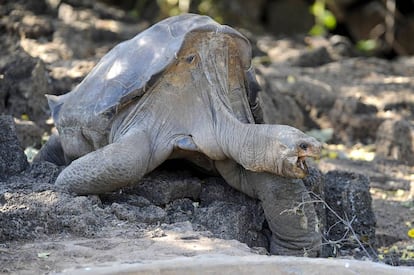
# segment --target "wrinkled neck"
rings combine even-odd
[[[227,128],[219,132],[219,142],[226,156],[235,160],[245,168],[252,171],[261,172],[281,172],[282,166],[281,160],[283,159],[280,154],[282,153],[284,146],[278,138],[280,130],[278,125],[269,125],[245,124],[240,122],[235,119],[231,119],[225,126]]]

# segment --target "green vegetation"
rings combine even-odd
[[[309,33],[314,36],[318,36],[327,34],[329,30],[334,30],[336,27],[336,23],[337,25],[336,19],[332,12],[327,9],[326,10],[326,5],[325,0],[316,0],[310,8],[311,15],[312,14],[315,18],[315,25],[310,29]]]
[[[361,40],[357,42],[356,46],[359,51],[366,53],[372,53],[376,48],[377,50],[377,44],[378,44],[376,40],[370,39],[368,40]]]

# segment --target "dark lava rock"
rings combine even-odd
[[[0,74],[4,74],[0,82],[0,112],[10,114],[16,117],[20,117],[26,115],[32,120],[36,122],[41,126],[46,127],[44,124],[48,117],[47,112],[48,106],[45,94],[51,93],[48,73],[45,64],[42,60],[31,57],[21,49],[16,49],[17,52],[13,55],[5,58],[6,64],[0,64]]]
[[[318,219],[318,225],[321,233],[326,226],[326,206],[322,203],[325,199],[325,179],[323,173],[318,169],[313,167],[309,167],[309,175],[302,180],[307,190],[309,191],[311,199],[314,201],[314,205],[315,209]]]
[[[45,37],[50,37],[54,30],[51,18],[47,16],[34,16],[33,14],[27,13],[26,14],[20,10],[15,10],[9,13],[6,20],[4,20],[6,30],[11,33],[18,33],[22,37],[34,39]]]
[[[266,123],[273,124],[282,124],[291,125],[300,128],[304,129],[305,119],[301,109],[293,98],[287,95],[278,92],[274,92],[270,86],[269,81],[267,81],[262,92],[259,93],[259,97],[261,101],[261,105],[263,112],[263,116]]]
[[[10,175],[16,174],[21,172],[28,167],[28,162],[26,156],[23,151],[19,144],[16,133],[15,128],[14,122],[12,116],[4,115],[0,115],[0,178],[4,178]]]
[[[293,66],[306,67],[317,67],[333,61],[326,47],[318,47],[318,48],[308,51],[307,51],[291,60],[289,60],[290,62]]]
[[[182,198],[184,199],[178,199],[167,205],[165,209],[168,215],[169,223],[173,223],[190,221],[194,212],[196,203],[191,200],[187,198]]]
[[[150,174],[143,179],[135,186],[124,191],[129,194],[135,194],[146,198],[156,205],[163,206],[177,199],[188,198],[197,199],[201,190],[201,180],[187,175],[178,176],[175,174],[164,171],[160,173],[157,172]]]
[[[378,129],[376,139],[376,159],[389,159],[396,160],[409,165],[414,165],[414,125],[406,120],[388,120],[383,122]]]
[[[149,224],[153,224],[158,222],[162,222],[166,219],[167,214],[163,209],[157,206],[153,205],[142,207],[138,207],[133,205],[125,204],[113,203],[111,206],[112,211],[119,220],[126,220],[130,222],[137,222]]]
[[[23,120],[15,119],[16,127],[16,133],[20,144],[22,148],[32,147],[36,148],[40,148],[41,144],[42,136],[44,132],[44,130],[38,126],[35,122]]]
[[[205,179],[201,187],[200,200],[200,206],[203,207],[207,206],[217,201],[224,201],[234,203],[244,204],[249,203],[256,203],[256,200],[251,199],[246,195],[236,190],[228,185],[222,178],[218,177],[211,177]]]
[[[266,247],[268,242],[264,235],[261,232],[262,226],[264,222],[264,216],[263,211],[259,205],[239,204],[222,201],[215,201],[207,207],[196,208],[194,216],[193,223],[198,224],[213,233],[214,236],[224,239],[235,239],[247,244],[251,247]]]
[[[332,108],[336,100],[337,96],[333,88],[329,85],[312,77],[304,76],[302,70],[295,68],[286,70],[286,64],[274,65],[267,68],[258,69],[264,74],[263,79],[263,90],[259,95],[262,101],[262,107],[266,123],[286,124],[301,129],[306,129],[318,128],[316,120],[326,116]]]
[[[202,190],[200,196],[200,207],[195,208],[192,222],[196,224],[201,225],[201,229],[207,229],[217,237],[225,239],[235,239],[245,243],[251,247],[268,247],[268,242],[265,236],[262,232],[263,225],[265,221],[264,213],[260,203],[256,200],[252,199],[246,195],[237,191],[226,184],[222,178],[208,178],[202,186]]]
[[[31,164],[30,169],[22,175],[30,178],[37,181],[38,182],[40,181],[49,184],[54,184],[55,181],[59,174],[62,170],[64,168],[60,167],[59,167],[52,163],[45,161],[38,161],[36,162]],[[34,186],[33,189],[34,190],[38,191]]]
[[[363,254],[361,256],[367,253],[373,256],[376,242],[375,233],[376,219],[371,205],[372,199],[369,191],[370,183],[369,178],[361,174],[336,170],[327,173],[325,177],[325,200],[328,206],[326,210],[326,214],[327,222],[325,235],[331,245],[335,246],[337,253],[340,254],[346,250],[348,254],[351,248],[357,251],[354,251]]]
[[[92,200],[88,197],[73,197],[66,194],[61,194],[50,190],[41,192],[33,192],[26,194],[17,192],[13,193],[7,192],[0,194],[0,241],[35,239],[45,235],[69,232],[79,236],[90,237],[96,234],[106,221],[104,211]],[[14,207],[20,205],[25,207]]]
[[[365,143],[370,143],[375,140],[377,130],[383,119],[377,116],[377,108],[373,105],[367,105],[356,99],[351,97],[347,98],[338,98],[335,103],[330,113],[331,122],[334,127],[335,138],[346,143],[351,143],[355,141],[359,141]]]

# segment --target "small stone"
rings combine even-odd
[[[297,57],[290,61],[290,62],[293,66],[306,67],[317,67],[322,65],[333,61],[328,51],[325,47],[318,47],[318,48],[308,51],[306,51]]]
[[[151,238],[158,238],[167,236],[167,235],[161,228],[157,228],[153,230],[154,231],[149,232]]]

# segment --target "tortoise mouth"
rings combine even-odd
[[[300,169],[306,174],[308,174],[309,171],[308,166],[306,162],[306,156],[299,156],[296,163],[296,166]]]
[[[302,174],[305,176],[309,174],[309,169],[308,165],[306,161],[307,158],[317,159],[321,156],[320,155],[319,151],[314,151],[316,152],[310,151],[312,152],[300,152],[297,157],[296,163],[296,167],[301,171],[301,175]]]
[[[308,158],[317,159],[320,157],[320,153],[321,149],[319,146],[310,146],[312,147],[307,146],[306,148],[301,147],[301,148],[298,153],[296,163],[296,167],[299,168],[306,176],[309,172],[309,169],[306,160]]]

